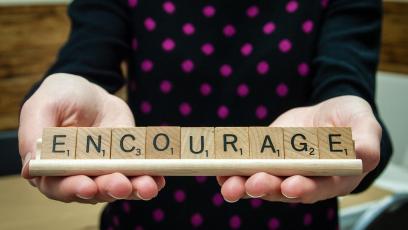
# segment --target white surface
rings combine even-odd
[[[377,102],[380,114],[390,133],[394,149],[394,154],[392,160],[392,162],[408,169],[408,76],[399,74],[384,72],[379,72],[377,79]]]

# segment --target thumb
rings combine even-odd
[[[101,127],[135,127],[135,120],[133,114],[130,109],[126,102],[119,98],[113,95],[109,95],[104,101],[104,105],[99,117],[95,125]]]
[[[47,127],[56,126],[57,116],[55,111],[51,111],[54,110],[48,106],[44,106],[44,103],[40,103],[41,99],[33,95],[30,99],[25,102],[21,110],[20,117],[20,121],[18,133],[19,148],[19,152],[23,162],[22,175],[25,179],[29,177],[28,172],[28,160],[35,158],[36,148],[36,143],[39,138],[41,138],[43,128]]]

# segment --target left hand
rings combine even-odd
[[[317,177],[308,177],[297,175],[284,178],[261,172],[253,175],[248,178],[239,176],[223,177],[216,177],[221,187],[221,192],[225,200],[231,202],[235,202],[242,198],[255,197],[270,201],[313,203],[338,196],[347,195],[355,189],[364,177],[378,165],[380,158],[380,145],[382,129],[379,123],[376,119],[370,106],[365,100],[355,96],[340,96],[322,102],[316,105],[307,107],[301,107],[289,110],[277,118],[271,125],[281,127],[289,126],[294,127],[327,127],[332,126],[351,127],[353,138],[355,141],[355,149],[357,158],[362,159],[363,165],[363,174],[358,176],[339,176]]]

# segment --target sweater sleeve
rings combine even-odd
[[[111,93],[115,92],[124,84],[124,80],[120,65],[122,61],[126,59],[129,51],[130,36],[129,23],[126,10],[126,6],[120,0],[75,0],[69,5],[68,12],[71,22],[71,31],[68,40],[60,51],[56,61],[50,68],[45,75],[44,79],[48,76],[55,73],[67,73],[82,76],[90,81],[99,85]],[[42,81],[36,83],[28,95],[29,97],[38,87]]]
[[[313,62],[316,73],[313,83],[313,89],[310,103],[313,104],[338,96],[345,95],[354,95],[363,98],[370,103],[377,118],[380,122],[383,129],[383,133],[381,143],[381,159],[379,164],[376,169],[369,173],[360,184],[352,193],[355,193],[363,191],[370,186],[375,179],[383,170],[391,157],[392,151],[391,142],[387,131],[378,115],[378,113],[375,103],[375,77],[378,64],[381,32],[382,6],[382,0],[364,0],[360,1],[348,0],[333,0],[329,5],[325,12],[319,38],[316,57]]]

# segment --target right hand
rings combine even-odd
[[[102,88],[78,76],[66,74],[56,74],[46,78],[38,89],[24,104],[21,110],[19,132],[18,130],[20,156],[23,160],[22,176],[39,189],[48,198],[65,202],[79,202],[84,203],[111,202],[118,199],[139,199],[148,200],[154,198],[165,185],[164,177],[137,176],[129,178],[120,173],[116,173],[94,177],[82,175],[63,177],[30,177],[28,171],[28,161],[34,158],[36,142],[42,135],[43,128],[50,127],[84,126],[89,127],[131,127],[135,126],[134,118],[127,104],[119,98],[110,94]]]

